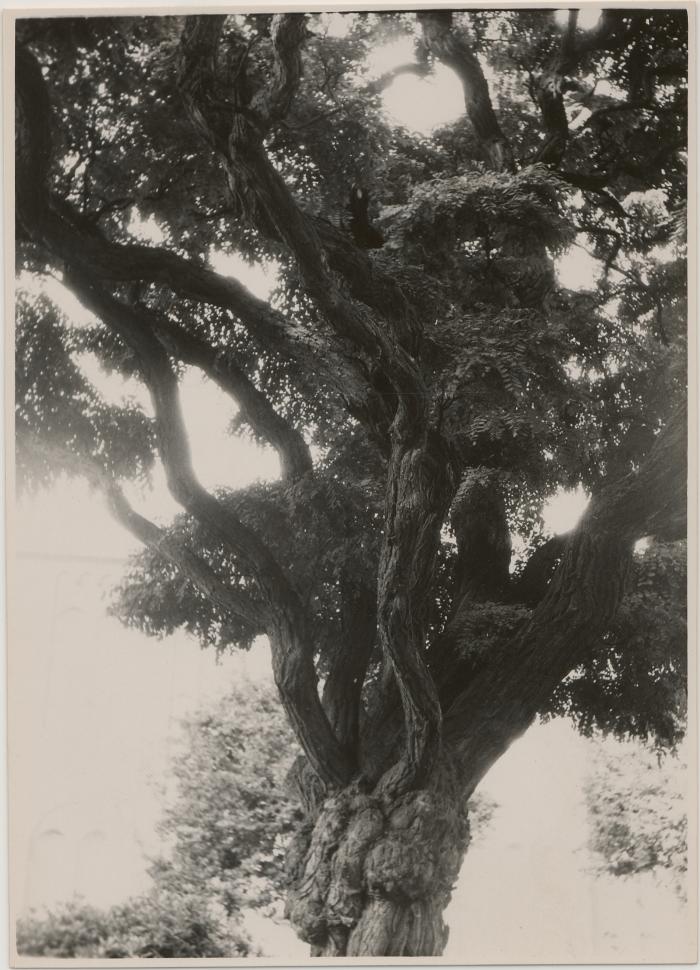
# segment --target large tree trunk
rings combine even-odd
[[[311,944],[312,956],[434,956],[442,954],[449,934],[442,917],[470,840],[466,804],[453,771],[445,766],[436,771],[429,788],[413,790],[391,801],[354,784],[327,797],[313,816],[298,831],[288,851],[287,868],[290,880],[286,913],[300,937]]]

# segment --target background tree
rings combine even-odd
[[[287,853],[288,916],[316,955],[433,955],[447,938],[442,915],[469,841],[465,802],[507,746],[552,705],[612,730],[650,732],[673,744],[681,732],[685,653],[682,635],[651,641],[617,619],[626,595],[635,595],[634,543],[644,536],[682,556],[685,504],[685,295],[684,244],[687,17],[683,10],[614,9],[583,31],[573,10],[563,25],[551,10],[347,14],[345,36],[333,36],[323,15],[25,19],[17,22],[17,232],[19,265],[32,273],[55,272],[99,322],[79,331],[47,300],[20,297],[17,316],[17,466],[24,480],[48,484],[59,473],[85,476],[105,493],[112,512],[147,547],[123,585],[117,610],[149,633],[183,626],[221,649],[268,635],[276,686],[302,753],[292,774],[304,814]],[[193,466],[177,391],[184,367],[197,367],[237,403],[234,434],[250,434],[278,451],[281,479],[242,490],[207,491]],[[439,61],[453,70],[464,90],[465,118],[426,139],[388,124],[381,111],[381,92],[402,71],[427,76]],[[211,269],[207,257],[222,248],[279,267],[279,288],[268,303]],[[183,513],[167,528],[146,519],[128,500],[122,482],[146,478],[157,460]],[[79,366],[88,352],[111,370],[140,379],[150,392],[151,409],[109,406]],[[542,502],[557,489],[581,484],[593,497],[572,533],[548,538],[541,523]],[[601,260],[600,280],[575,293],[558,286],[553,260],[574,243]],[[365,60],[380,44],[413,36],[416,59],[380,78],[369,76]],[[158,225],[163,244],[137,244],[129,229],[133,213]],[[665,606],[682,629],[683,605],[669,589]],[[511,534],[520,535],[525,550],[511,572]],[[366,192],[368,207],[346,208]]]
[[[18,919],[16,940],[19,954],[68,958],[181,958],[244,957],[259,952],[242,927],[242,910],[246,907],[278,908],[284,885],[284,847],[301,812],[285,786],[285,778],[298,751],[280,704],[271,687],[246,683],[230,692],[209,710],[202,710],[183,721],[180,748],[170,767],[175,782],[159,828],[165,841],[162,853],[150,863],[151,888],[141,895],[103,911],[79,899]]]
[[[243,907],[262,907],[271,910],[282,897],[284,886],[284,849],[302,812],[286,787],[285,780],[298,751],[278,699],[269,687],[247,683],[231,691],[211,710],[204,710],[185,721],[181,751],[172,763],[176,787],[159,828],[170,848],[152,864],[150,872],[157,886],[174,891],[186,891],[213,900],[229,916],[237,916]]]
[[[71,958],[202,958],[265,955],[242,927],[243,909],[260,909],[268,918],[279,918],[285,885],[284,857],[286,846],[302,811],[284,782],[298,750],[273,686],[248,682],[236,687],[209,709],[205,708],[183,720],[179,749],[170,766],[175,783],[169,795],[159,830],[165,841],[161,854],[150,861],[150,890],[104,911],[77,898],[43,912],[34,912],[18,920],[16,940],[20,955]],[[488,826],[496,806],[491,798],[476,794],[470,802],[470,827],[476,838]]]
[[[688,824],[686,799],[689,789],[686,764],[678,758],[659,759],[652,752],[640,751],[637,746],[623,745],[618,750],[600,747],[596,754],[594,770],[586,785],[586,800],[589,814],[590,834],[589,844],[595,855],[595,870],[600,873],[610,873],[623,878],[650,872],[658,884],[669,887],[683,900],[687,900]]]

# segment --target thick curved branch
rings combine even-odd
[[[48,176],[52,153],[50,117],[51,107],[47,88],[36,60],[25,48],[19,47],[16,52],[15,69],[15,86],[20,96],[17,100],[16,150],[17,166],[15,185],[17,216],[25,212],[31,220],[45,209],[48,201]]]
[[[110,242],[91,219],[50,193],[47,186],[48,167],[51,153],[50,133],[52,120],[48,93],[37,61],[25,48],[17,56],[18,145],[16,183],[18,229],[21,235],[39,244],[53,257],[79,267],[88,275],[109,282],[138,281],[163,284],[180,296],[229,310],[267,350],[286,355],[305,364],[310,372],[321,370],[342,395],[354,417],[376,427],[381,426],[384,403],[369,385],[367,363],[337,345],[323,333],[300,326],[255,296],[235,279],[219,275],[205,266],[164,249],[136,244],[127,245]]]
[[[245,563],[272,605],[277,599],[283,600],[292,593],[289,583],[268,549],[255,533],[244,525],[205,490],[198,481],[193,468],[188,440],[180,404],[177,379],[167,354],[156,336],[152,312],[142,307],[133,307],[119,301],[81,271],[66,267],[65,281],[87,309],[94,313],[132,349],[137,358],[142,376],[148,388],[154,408],[159,452],[163,463],[169,488],[175,499],[199,519],[209,521],[213,529]]]
[[[487,83],[479,62],[464,36],[453,29],[452,10],[432,10],[417,13],[423,30],[423,37],[427,48],[433,55],[456,73],[462,85],[466,111],[489,164],[496,171],[515,171],[515,163],[510,145],[501,128],[493,108]]]
[[[309,448],[300,432],[276,411],[264,393],[259,390],[226,350],[218,350],[205,340],[161,316],[154,320],[154,331],[161,342],[171,355],[183,362],[198,367],[238,403],[241,416],[257,435],[268,441],[278,452],[283,477],[293,479],[301,477],[312,469],[312,460]]]
[[[687,427],[685,410],[678,410],[657,436],[653,446],[638,470],[607,487],[599,500],[591,503],[590,515],[597,529],[614,532],[631,543],[642,537],[653,536],[665,541],[671,541],[684,537],[687,530]]]
[[[405,348],[414,346],[419,336],[413,328],[415,320],[411,318],[389,326],[383,321],[379,323],[364,303],[353,299],[346,293],[330,268],[329,261],[313,221],[302,212],[281,176],[272,164],[264,145],[261,130],[248,111],[242,106],[233,113],[224,165],[233,184],[241,185],[255,198],[257,206],[265,221],[270,224],[296,260],[305,288],[339,339],[348,348],[367,356],[385,375],[397,392],[413,396],[423,391],[422,381],[414,360]],[[188,33],[182,36],[183,57],[187,58]],[[205,111],[203,106],[193,120],[196,124]]]
[[[306,24],[306,14],[294,13],[273,15],[270,31],[273,53],[273,74],[269,88],[261,92],[251,103],[253,108],[266,125],[284,118],[288,113],[302,77],[302,47],[309,33]]]
[[[378,573],[378,625],[379,641],[386,656],[390,659],[404,712],[406,736],[404,756],[379,780],[378,790],[394,795],[424,782],[435,765],[441,744],[442,714],[436,686],[424,660],[427,623],[426,610],[433,587],[441,528],[456,487],[456,476],[441,438],[429,432],[415,435],[410,425],[411,420],[400,406],[393,430],[393,447],[389,465],[385,509],[385,532]]]
[[[570,535],[565,533],[556,535],[547,540],[533,552],[517,579],[513,582],[509,594],[509,599],[531,606],[537,605],[545,594],[555,568],[560,560]]]
[[[471,792],[495,760],[528,727],[560,681],[585,658],[586,653],[611,622],[621,600],[635,540],[647,534],[675,529],[680,535],[686,507],[686,439],[684,414],[678,414],[669,422],[637,472],[607,486],[591,502],[585,516],[568,541],[560,563],[546,593],[522,631],[485,663],[445,714],[445,737],[460,761],[466,792]]]
[[[407,62],[399,65],[385,72],[377,78],[366,85],[364,89],[367,94],[380,94],[390,87],[397,78],[408,75],[420,78],[424,78],[431,73],[431,65],[426,61],[421,61]]]
[[[178,393],[177,380],[166,354],[154,333],[148,311],[136,309],[119,302],[79,272],[67,271],[67,280],[83,304],[94,312],[130,346],[135,353],[153,402],[159,450],[171,494],[195,518],[210,530],[252,575],[270,618],[268,630],[272,651],[273,673],[285,707],[305,753],[321,778],[329,784],[346,784],[351,775],[351,763],[336,737],[322,708],[317,688],[309,621],[297,593],[268,548],[257,535],[200,485],[194,472]]]

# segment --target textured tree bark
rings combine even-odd
[[[312,956],[399,956],[416,957],[441,955],[449,934],[442,917],[470,840],[465,800],[453,769],[444,763],[435,773],[428,788],[414,790],[391,801],[364,789],[357,782],[323,801],[317,814],[300,829],[288,851],[287,868],[290,882],[287,900],[287,914],[298,935],[310,944]]]

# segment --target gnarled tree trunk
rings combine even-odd
[[[286,913],[299,936],[311,944],[313,956],[432,956],[442,954],[449,934],[443,916],[470,839],[466,805],[454,769],[442,764],[433,776],[429,787],[416,789],[392,799],[363,789],[357,782],[323,800],[315,816],[298,831],[288,853],[289,888]]]

